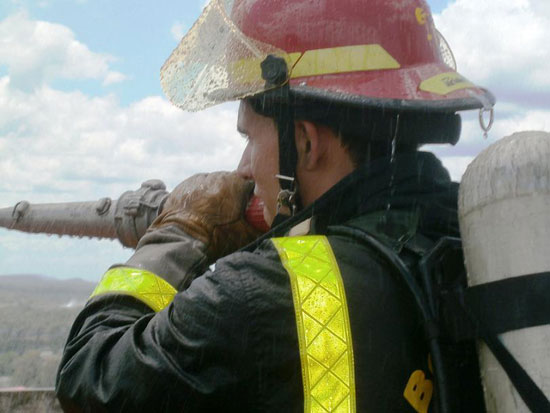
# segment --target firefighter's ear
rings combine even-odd
[[[296,145],[298,156],[298,165],[308,171],[312,171],[319,167],[327,148],[324,127],[309,121],[296,121],[295,132]]]

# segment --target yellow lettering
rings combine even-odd
[[[419,413],[427,413],[428,409],[433,393],[433,384],[431,380],[427,379],[424,372],[420,370],[416,370],[411,374],[403,395],[412,407]]]
[[[426,13],[423,8],[418,7],[415,11],[415,15],[417,20],[420,25],[425,25],[427,22],[427,17]]]
[[[423,81],[419,86],[420,90],[431,93],[441,95],[445,95],[455,91],[475,87],[473,84],[456,72],[448,72],[444,73],[441,73]]]

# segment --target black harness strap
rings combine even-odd
[[[445,297],[445,303],[457,319],[466,320],[470,327],[454,338],[459,340],[477,338],[485,342],[504,370],[521,397],[530,410],[534,412],[550,412],[550,402],[542,391],[496,335],[503,333],[524,328],[550,324],[550,272],[545,272],[510,278],[467,288],[462,295],[457,293]]]
[[[550,272],[533,274],[505,279],[468,288],[465,293],[465,304],[474,317],[493,334],[499,334],[524,328],[550,324]]]
[[[508,350],[496,336],[492,334],[480,335],[503,368],[514,386],[529,409],[535,413],[546,413],[550,412],[550,402],[546,397],[542,391],[518,362]]]
[[[451,238],[443,238],[430,250],[411,242],[406,243],[408,248],[419,253],[422,258],[419,263],[420,272],[423,276],[424,286],[433,311],[444,316],[441,320],[447,336],[455,342],[477,339],[483,340],[501,365],[521,397],[532,412],[550,412],[550,403],[543,392],[503,344],[496,335],[524,328],[550,324],[550,272],[546,272],[515,277],[466,288],[455,280],[446,288],[440,289],[440,284],[446,278],[442,272],[434,278],[433,269],[443,270],[449,263],[440,260],[446,252],[460,247],[459,241]],[[439,299],[442,307],[439,313]]]

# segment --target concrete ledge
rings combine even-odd
[[[5,390],[0,389],[0,412],[23,413],[33,412],[34,413],[58,413],[62,411],[55,395],[54,389],[3,389]]]

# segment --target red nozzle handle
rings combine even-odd
[[[263,213],[264,205],[263,201],[257,196],[252,196],[249,202],[245,212],[245,216],[247,221],[255,228],[263,232],[267,232],[270,228],[268,224],[265,221]]]

